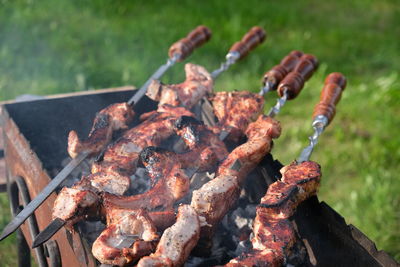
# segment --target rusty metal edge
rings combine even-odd
[[[136,87],[129,85],[125,86],[117,87],[113,88],[93,89],[94,90],[81,91],[66,93],[50,95],[48,95],[42,96],[46,99],[54,99],[67,97],[78,96],[95,94],[111,92],[116,91],[125,91],[134,90],[137,88]],[[0,101],[0,105],[9,104],[15,103],[17,101],[13,100],[6,100],[4,101]],[[39,100],[31,100],[34,101],[41,101]]]

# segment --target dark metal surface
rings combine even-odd
[[[60,267],[62,266],[61,261],[61,257],[58,245],[56,241],[55,240],[51,240],[45,244],[46,249],[48,258],[49,258],[49,263],[50,267]]]
[[[37,235],[35,237],[32,246],[32,248],[35,248],[41,245],[45,242],[47,241],[57,232],[64,226],[66,222],[64,220],[57,218],[55,218],[48,226]]]
[[[15,178],[9,187],[9,194],[10,204],[13,215],[20,211],[30,200],[28,189],[24,180],[22,177],[15,177]],[[21,235],[21,231],[18,231],[19,238],[19,248],[18,252],[20,261],[18,262],[22,266],[26,266],[28,261],[30,266],[30,251],[25,238],[22,239]],[[47,262],[44,253],[43,247],[39,247],[34,250],[36,258],[40,267],[48,267]],[[35,216],[31,216],[28,220],[28,225],[32,239],[39,232]],[[20,204],[20,198],[23,201]],[[28,246],[28,250],[24,247]]]

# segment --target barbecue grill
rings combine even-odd
[[[15,215],[48,184],[52,176],[63,168],[62,163],[68,156],[66,148],[68,131],[75,128],[82,137],[88,132],[96,112],[113,103],[126,101],[133,94],[132,87],[125,87],[98,91],[54,96],[40,100],[16,103],[9,102],[1,105],[1,115],[4,143],[5,160],[7,171],[7,189],[12,208],[11,213]],[[354,226],[346,224],[345,220],[324,202],[319,202],[318,197],[312,197],[299,206],[294,216],[294,223],[307,252],[303,266],[397,266],[396,262],[385,252],[376,250],[374,243]],[[91,239],[82,227],[76,226],[74,232],[69,232],[63,229],[42,247],[32,250],[39,266],[94,266],[98,265],[91,253]],[[30,247],[34,236],[51,222],[51,215],[56,193],[54,193],[35,211],[35,215],[26,221],[18,234],[18,255],[21,266],[28,266],[30,261]],[[279,170],[283,165],[269,154],[251,174],[253,183],[244,187],[247,195],[255,194],[256,198],[266,192],[254,192],[251,184],[256,183],[265,189],[280,176]],[[157,103],[145,97],[134,109],[139,114],[156,109]],[[203,261],[200,266],[220,264],[220,262]],[[202,105],[205,112],[211,112],[208,105]]]

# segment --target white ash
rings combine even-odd
[[[151,186],[151,182],[150,178],[147,173],[147,169],[139,167],[136,171],[135,174],[130,177],[131,179],[131,183],[130,188],[128,192],[128,195],[134,195],[143,193],[149,190]]]
[[[78,228],[80,233],[84,233],[84,237],[90,246],[91,247],[93,243],[98,237],[105,228],[105,224],[100,221],[80,221],[77,225]]]

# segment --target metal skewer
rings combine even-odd
[[[322,90],[320,98],[320,102],[316,105],[314,109],[312,126],[314,129],[314,134],[309,137],[310,143],[307,147],[303,149],[300,156],[297,160],[298,163],[308,161],[318,140],[319,137],[335,116],[336,106],[340,99],[342,93],[346,86],[346,78],[340,73],[330,73],[325,80],[325,84]]]
[[[172,45],[169,50],[169,58],[166,64],[161,66],[139,90],[132,98],[128,100],[129,104],[134,105],[142,98],[146,91],[149,84],[154,77],[160,78],[167,70],[177,62],[183,60],[192,53],[194,49],[200,46],[209,40],[211,36],[211,32],[206,26],[199,26],[191,32],[190,32],[188,36],[180,40]],[[49,183],[15,218],[5,227],[0,237],[0,241],[4,239],[15,231],[51,194],[85,158],[89,156],[90,152],[80,152],[78,156],[72,159],[62,171],[53,179]]]
[[[268,116],[273,117],[281,110],[287,100],[291,100],[297,97],[304,85],[306,80],[310,78],[318,66],[318,61],[316,57],[312,55],[304,55],[301,51],[293,51],[281,61],[281,64],[275,66],[264,74],[264,85],[267,83],[274,85],[269,89],[275,90],[279,81],[278,93],[282,96],[277,100],[277,104],[269,111]],[[221,131],[220,136],[220,140],[223,140],[230,134],[226,131]],[[259,94],[264,95],[267,91],[262,89]],[[292,72],[286,71],[292,68]],[[302,55],[299,59],[297,55]],[[283,65],[281,65],[283,61]]]
[[[244,35],[241,41],[237,42],[230,48],[229,52],[226,56],[226,61],[221,64],[220,68],[214,70],[211,74],[212,78],[214,79],[219,76],[222,72],[226,71],[230,66],[240,59],[244,58],[250,51],[254,49],[266,39],[266,33],[261,27],[255,26],[250,29],[250,31]]]
[[[239,59],[244,57],[251,50],[264,41],[265,37],[265,32],[262,28],[258,27],[253,27],[242,39],[241,41],[235,43],[231,48],[229,52],[226,57],[228,63],[222,64],[220,68],[212,72],[214,74],[213,78],[215,79],[217,77],[224,71],[228,69],[230,65],[234,63]],[[32,246],[34,248],[42,244],[48,240],[64,226],[67,222],[61,219],[56,218],[41,232],[38,235],[35,239]],[[153,79],[159,79],[159,77],[155,77],[161,73],[168,65],[174,64],[174,60],[170,58],[165,65],[161,66],[134,96],[129,100],[128,104],[136,103],[135,99],[138,94],[141,98],[144,95],[148,86]],[[229,61],[230,55],[235,55],[234,61]],[[170,50],[170,55],[174,53],[171,53],[172,46]]]

